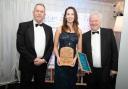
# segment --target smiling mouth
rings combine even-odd
[[[71,18],[67,20],[71,21],[74,19]]]
[[[37,18],[40,18],[42,16],[37,16]]]

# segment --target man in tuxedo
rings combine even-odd
[[[43,24],[43,20],[45,16],[45,8],[44,4],[40,3],[35,5],[33,13],[33,20],[31,21],[20,23],[19,26],[17,33],[17,49],[20,54],[19,65],[19,69],[21,73],[20,78],[21,88],[24,89],[32,89],[31,82],[32,84],[32,80],[34,80],[35,89],[42,89],[45,79],[45,77],[47,66],[48,63],[53,50],[53,37],[52,28],[44,23]]]
[[[99,27],[101,26],[101,14],[97,12],[93,12],[95,13],[91,13],[89,19],[90,28],[91,30],[86,33],[83,34],[82,40],[83,44],[82,42],[83,54],[84,52],[87,56],[89,63],[91,67],[92,73],[88,75],[85,75],[85,77],[87,84],[87,88],[90,89],[109,89],[111,88],[110,83],[111,77],[112,79],[115,75],[116,76],[118,69],[118,52],[116,43],[114,35],[112,29],[103,28]]]

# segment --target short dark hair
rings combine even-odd
[[[44,7],[45,10],[45,5],[42,3],[37,3],[34,8],[35,11],[36,6],[38,6],[39,5]]]

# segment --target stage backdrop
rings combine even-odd
[[[88,0],[0,0],[0,85],[2,85],[14,82],[18,80],[19,79],[18,74],[19,76],[18,67],[19,55],[16,49],[16,33],[18,28],[18,24],[21,22],[26,22],[24,21],[32,20],[32,11],[35,4],[41,2],[45,4],[46,8],[46,17],[45,21],[47,24],[52,26],[53,30],[54,33],[56,29],[56,28],[62,24],[62,17],[64,13],[65,8],[66,8],[69,6],[73,6],[76,8],[79,15],[79,21],[80,25],[79,26],[82,30],[84,32],[88,31],[88,17],[89,13],[95,10],[97,10],[103,14],[103,22],[102,26],[104,27],[113,28],[114,23],[115,19],[113,17],[113,4],[109,3],[104,3]],[[52,65],[54,62],[54,56],[52,56],[50,61]],[[53,65],[49,67],[54,67]]]
[[[117,78],[116,89],[128,89],[128,77],[127,79],[128,75],[128,69],[127,71],[128,67],[128,0],[125,0],[124,16],[123,29],[122,28],[121,38],[120,48],[119,61],[119,65],[118,72],[119,70]]]

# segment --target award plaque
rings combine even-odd
[[[72,66],[73,64],[74,50],[70,47],[62,47],[60,50],[60,64],[63,66]]]
[[[86,71],[84,72],[89,74],[90,72],[91,74],[91,68],[88,62],[86,54],[79,52],[77,52],[78,56],[78,61],[79,59],[80,69],[81,67],[82,71]]]

